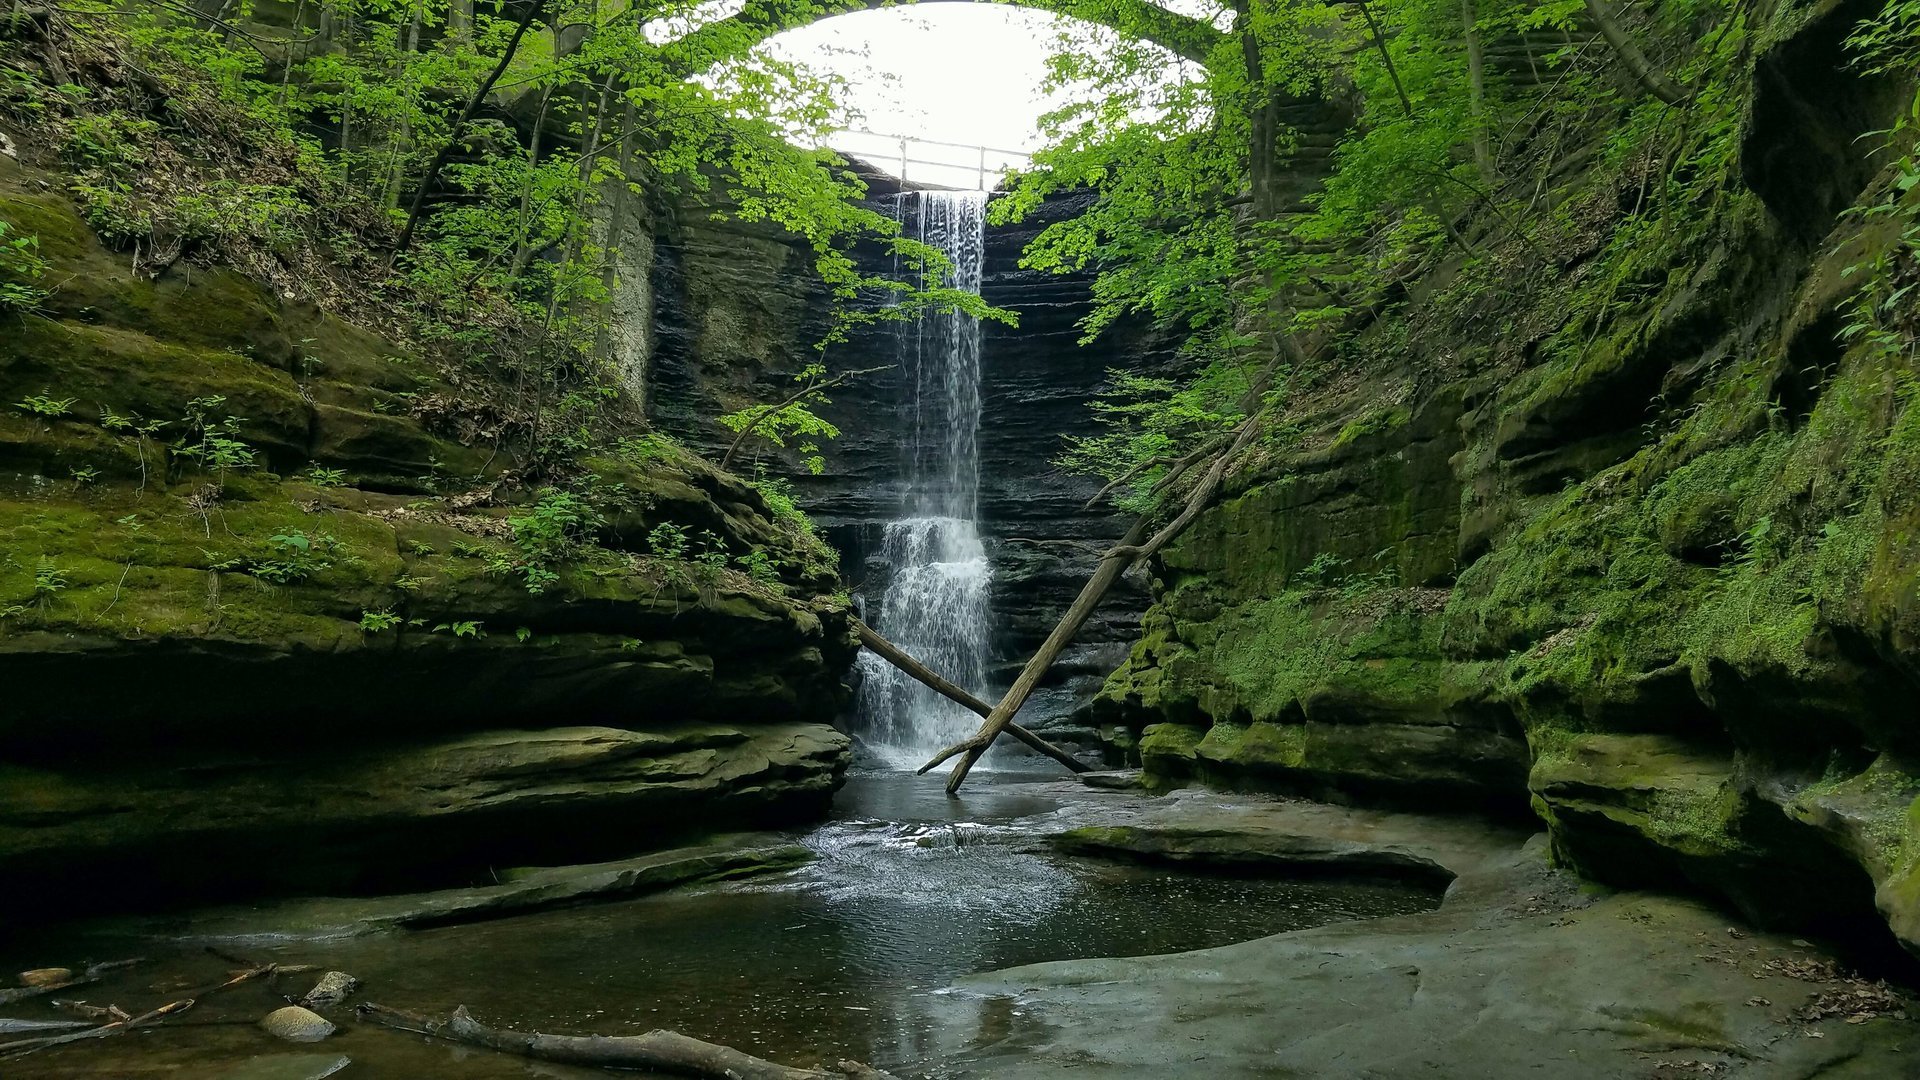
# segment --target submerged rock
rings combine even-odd
[[[322,975],[311,990],[300,1000],[299,1004],[310,1009],[325,1010],[341,1004],[359,988],[360,981],[349,974],[338,971],[328,971]]]
[[[270,1034],[287,1041],[306,1043],[322,1041],[333,1034],[337,1030],[334,1024],[310,1010],[300,1006],[290,1005],[274,1011],[263,1019],[260,1026]]]
[[[71,969],[55,967],[29,970],[21,972],[17,977],[19,984],[24,987],[41,987],[62,985],[73,981],[74,973]]]
[[[229,1070],[215,1074],[212,1080],[324,1080],[346,1069],[351,1063],[351,1059],[343,1055],[313,1054],[284,1054],[256,1057]]]

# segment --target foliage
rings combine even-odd
[[[28,394],[15,407],[32,415],[46,419],[55,419],[67,416],[76,402],[77,398],[55,398],[50,391],[44,390],[38,395]]]
[[[819,440],[837,438],[840,433],[837,427],[817,414],[814,410],[831,402],[825,393],[827,378],[825,364],[815,363],[805,366],[793,379],[804,384],[801,391],[774,405],[750,407],[722,415],[718,421],[735,433],[749,432],[782,449],[795,439],[804,464],[810,473],[817,475],[824,471],[825,463],[820,451]]]
[[[525,514],[513,516],[508,520],[520,557],[514,567],[522,576],[529,593],[539,594],[559,580],[554,565],[572,557],[594,540],[605,524],[604,517],[582,496],[566,489],[547,488]]]
[[[36,235],[22,233],[8,221],[0,218],[0,313],[21,313],[34,311],[51,294],[40,284],[49,266],[39,255],[39,239]]]
[[[238,437],[243,419],[230,414],[215,418],[228,399],[220,395],[209,395],[189,400],[181,425],[185,434],[171,448],[172,453],[220,476],[229,471],[252,468],[258,464],[257,452]]]

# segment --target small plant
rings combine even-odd
[[[402,575],[394,581],[394,586],[404,592],[416,592],[424,583],[424,579],[411,575]]]
[[[509,518],[520,559],[509,568],[520,572],[528,592],[538,594],[560,580],[552,565],[571,557],[587,544],[604,524],[604,519],[581,495],[561,489],[547,488],[527,513]]]
[[[251,468],[257,464],[257,453],[238,438],[238,430],[244,419],[230,415],[215,420],[215,414],[226,402],[225,396],[213,395],[196,398],[188,402],[186,415],[182,422],[189,434],[173,447],[174,453],[193,461],[202,468],[222,475],[231,470]]]
[[[333,554],[339,543],[328,533],[307,534],[298,530],[270,537],[270,553],[264,557],[245,560],[244,570],[254,576],[276,584],[291,584],[303,581],[334,566]]]
[[[431,633],[451,633],[455,638],[480,639],[486,636],[482,623],[475,620],[465,620],[438,624],[433,627]]]
[[[1775,549],[1771,516],[1761,518],[1739,536],[1723,545],[1729,550],[1729,555],[1719,568],[1720,574],[1730,576],[1749,570],[1762,570],[1772,563]]]
[[[33,596],[44,606],[56,594],[69,588],[70,583],[64,572],[57,567],[48,558],[44,558],[34,572]]]
[[[762,584],[777,584],[779,580],[778,572],[767,552],[761,548],[755,548],[737,560],[751,579]]]
[[[515,629],[515,638],[517,642],[523,644],[530,641],[534,634],[530,627],[522,626]]]
[[[10,223],[0,219],[0,312],[32,312],[51,294],[39,285],[49,266],[39,255],[39,241],[37,236],[18,233]]]
[[[69,472],[77,487],[90,485],[97,481],[100,475],[99,471],[92,467],[70,467]]]
[[[1340,576],[1340,572],[1349,562],[1329,552],[1320,552],[1305,566],[1295,572],[1294,578],[1313,587],[1324,587],[1332,585]]]
[[[670,523],[661,523],[650,530],[647,539],[649,549],[660,558],[673,561],[685,560],[689,550],[689,538],[683,527]]]
[[[416,556],[424,557],[436,555],[436,550],[430,545],[420,541],[409,541],[407,546],[410,553]]]
[[[76,402],[77,398],[54,398],[49,390],[44,390],[40,394],[28,394],[19,402],[15,403],[15,407],[43,419],[55,419],[68,415],[72,407]]]
[[[144,528],[144,524],[140,519],[138,514],[130,514],[116,519],[116,524],[120,525],[134,532],[139,532]]]
[[[346,474],[344,469],[330,468],[315,465],[310,467],[304,477],[306,481],[316,487],[329,488],[335,488],[345,486],[346,482]]]
[[[694,558],[701,581],[705,584],[712,585],[717,581],[720,573],[729,564],[729,557],[724,547],[716,545],[707,548]]]
[[[382,632],[400,625],[402,618],[391,610],[391,609],[380,611],[363,611],[359,623],[363,632],[371,634]]]
[[[675,445],[665,437],[654,433],[621,438],[616,444],[614,454],[618,459],[637,468],[645,469],[655,464],[672,460],[677,452]]]

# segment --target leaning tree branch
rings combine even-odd
[[[791,1068],[726,1047],[662,1029],[635,1036],[563,1036],[490,1028],[473,1018],[464,1006],[457,1007],[446,1020],[363,1002],[356,1010],[362,1020],[381,1026],[539,1060],[608,1068],[645,1070],[685,1076],[723,1078],[730,1080],[831,1080],[851,1076],[888,1080],[886,1074],[857,1063],[843,1062],[835,1072]]]
[[[474,92],[449,130],[445,141],[432,160],[423,176],[410,206],[406,222],[392,254],[395,259],[407,250],[413,239],[431,188],[459,142],[466,126],[474,119],[494,86],[510,65],[525,35],[548,7],[547,0],[535,0],[517,24],[496,65]]]
[[[1058,658],[1125,570],[1141,559],[1150,557],[1183,532],[1211,501],[1228,470],[1263,429],[1257,415],[1245,420],[1232,443],[1217,456],[1206,474],[1192,490],[1181,513],[1163,529],[1148,538],[1149,523],[1143,517],[1114,548],[1108,551],[1076,600],[973,737],[942,750],[918,770],[922,774],[958,756],[947,782],[947,793],[955,795],[972,768],[1027,700],[1043,675]]]
[[[755,417],[739,431],[720,461],[719,468],[725,472],[735,456],[748,437],[762,424],[772,417],[810,394],[826,390],[857,376],[871,374],[891,369],[893,365],[875,367],[844,372],[829,379],[813,381],[781,402],[763,407]]]
[[[899,647],[874,631],[861,620],[855,619],[852,625],[865,646],[900,670],[932,689],[984,718],[991,714],[993,708],[974,695],[930,669]],[[1040,753],[1060,763],[1074,773],[1092,771],[1090,767],[1059,747],[1016,723],[1008,723],[1006,730],[1007,734]]]

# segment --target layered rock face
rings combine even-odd
[[[238,274],[181,264],[155,281],[128,276],[123,257],[100,246],[52,177],[0,159],[0,208],[54,267],[44,317],[6,317],[0,338],[0,675],[9,696],[0,718],[0,874],[15,882],[0,907],[68,910],[288,889],[341,890],[468,881],[512,860],[601,857],[660,846],[693,831],[821,813],[847,761],[847,740],[832,729],[853,647],[831,574],[755,489],[661,443],[636,440],[586,462],[597,533],[530,576],[536,495],[495,483],[513,464],[483,408],[433,366],[341,318],[278,298]],[[649,532],[661,525],[716,537],[728,552],[767,551],[780,582],[646,556]]]
[[[1446,808],[1482,807],[1546,819],[1557,859],[1605,882],[1666,887],[1691,881],[1762,921],[1920,947],[1920,742],[1913,704],[1920,689],[1920,414],[1911,350],[1872,345],[1874,325],[1910,344],[1912,308],[1862,309],[1859,272],[1888,256],[1894,288],[1912,279],[1888,229],[1843,210],[1902,198],[1856,136],[1888,127],[1913,90],[1850,69],[1840,44],[1862,7],[1825,3],[1781,11],[1753,58],[1748,107],[1728,146],[1737,159],[1713,210],[1649,243],[1639,294],[1596,307],[1586,273],[1629,195],[1598,175],[1569,175],[1552,197],[1583,229],[1544,269],[1522,255],[1474,272],[1451,263],[1360,336],[1344,372],[1297,390],[1288,419],[1303,433],[1233,479],[1227,494],[1159,561],[1142,639],[1091,710],[1121,751],[1138,754],[1151,776]],[[1603,311],[1565,332],[1569,312]]]

